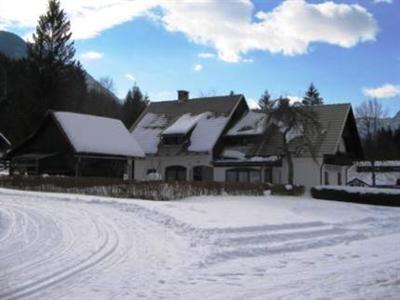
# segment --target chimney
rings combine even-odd
[[[178,102],[187,102],[189,99],[189,92],[184,90],[179,90],[177,91],[178,93]]]

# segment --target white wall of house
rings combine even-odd
[[[165,180],[165,169],[170,166],[182,166],[187,169],[186,176],[188,181],[193,180],[193,168],[200,165],[213,167],[214,170],[214,181],[221,182],[226,182],[226,170],[235,169],[238,167],[214,167],[211,164],[212,159],[211,155],[188,155],[176,156],[154,157],[149,156],[144,159],[135,160],[134,169],[134,179],[139,180],[145,180],[149,169],[155,169],[160,174],[162,179]],[[321,169],[322,158],[317,158],[315,162],[312,158],[293,158],[294,168],[294,184],[309,187],[315,186],[321,184],[321,173],[322,175],[322,184],[325,184],[326,176],[330,185],[346,185],[346,167],[331,165],[323,165]],[[282,162],[282,167],[273,167],[272,170],[273,183],[280,184],[287,184],[288,174],[287,162],[284,158]],[[265,182],[265,167],[245,167],[247,168],[261,171],[261,181]]]
[[[328,181],[330,185],[345,185],[346,181],[346,167],[342,166],[330,165],[322,165],[323,159],[318,157],[316,160],[306,157],[308,158],[293,158],[294,170],[294,185],[303,185],[307,187],[310,187],[322,184],[325,184],[325,177],[327,176]],[[288,168],[287,161],[283,158],[282,168],[274,168],[274,173],[273,177],[276,178],[275,183],[286,184],[288,181]]]
[[[212,166],[210,163],[212,158],[210,154],[204,154],[202,155],[190,155],[172,156],[156,157],[148,156],[144,159],[139,159],[135,161],[134,179],[139,180],[146,180],[147,173],[149,169],[154,169],[161,175],[163,180],[165,179],[165,169],[170,166],[181,166],[187,168],[187,180],[193,180],[193,167],[202,165],[205,166]]]

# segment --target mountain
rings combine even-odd
[[[380,119],[379,120],[378,125],[378,129],[385,128],[390,128],[393,130],[395,130],[399,128],[400,126],[400,111],[393,117],[388,117]],[[363,131],[365,135],[365,131],[363,130],[363,126],[362,122],[359,118],[355,120],[357,121],[357,126],[358,127],[360,135],[363,135]]]
[[[400,110],[394,117],[390,118],[385,118],[381,119],[380,123],[380,127],[386,128],[390,127],[393,130],[397,129],[400,125]]]
[[[94,91],[105,94],[115,99],[115,100],[119,100],[119,99],[113,92],[106,88],[102,85],[88,73],[86,71],[86,83],[88,91]]]
[[[6,56],[12,59],[21,59],[26,57],[28,52],[28,48],[26,42],[22,38],[15,34],[10,32],[4,31],[0,31],[0,52]],[[104,93],[116,99],[118,99],[116,95],[104,87],[90,75],[91,74],[86,73],[86,79],[87,89],[90,91],[95,91]]]
[[[21,59],[27,56],[27,44],[22,38],[15,34],[10,32],[4,31],[0,31],[0,52],[10,58],[15,59]]]

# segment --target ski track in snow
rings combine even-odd
[[[52,195],[35,193],[25,193],[2,190],[0,194],[0,299],[202,299],[206,298],[215,299],[363,299],[397,299],[400,289],[400,209],[358,206],[365,216],[361,218],[352,218],[346,221],[330,222],[320,218],[302,222],[295,221],[287,223],[250,225],[238,227],[220,226],[199,227],[182,221],[163,210],[164,203],[157,204],[134,200],[130,203],[106,198]],[[344,210],[349,204],[341,204]],[[197,205],[193,202],[194,212]],[[179,211],[179,202],[175,207]]]

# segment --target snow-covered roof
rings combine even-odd
[[[162,134],[166,135],[170,135],[181,134],[185,135],[193,129],[200,120],[207,117],[211,113],[202,113],[197,115],[193,115],[190,113],[188,113],[181,116],[173,123],[162,132]]]
[[[140,145],[144,152],[149,154],[153,154],[157,153],[158,146],[161,137],[161,133],[168,122],[167,118],[163,115],[159,115],[152,113],[147,113],[140,121],[139,123],[131,133],[133,137]]]
[[[81,153],[93,153],[105,155],[113,155],[133,157],[144,157],[144,152],[120,120],[108,118],[89,115],[67,112],[52,112],[55,118],[70,141],[76,152]]]
[[[266,116],[264,113],[252,111],[250,111],[241,119],[230,129],[226,135],[229,136],[252,135],[257,135],[261,134],[265,131],[266,125]]]
[[[217,116],[210,114],[206,118],[202,118],[198,123],[191,135],[190,144],[188,148],[189,151],[198,152],[203,152],[210,151],[214,146],[221,133],[225,127],[229,119],[228,117],[224,116]]]
[[[192,130],[190,137],[189,136],[190,143],[187,150],[193,152],[206,152],[211,150],[214,146],[221,133],[225,127],[229,119],[229,117],[222,115],[216,115],[210,112],[206,112],[196,115],[184,114],[169,125],[168,121],[165,115],[159,115],[152,113],[147,113],[139,122],[135,127],[131,134],[138,142],[144,151],[149,154],[157,154],[162,135],[177,134],[183,134],[185,135]]]
[[[263,156],[245,156],[248,154],[249,150],[247,146],[237,146],[235,147],[225,147],[224,151],[222,152],[220,156],[216,161],[217,162],[272,162],[276,162],[280,160],[279,156],[274,155],[268,156],[261,157]]]
[[[230,116],[239,103],[244,100],[243,95],[229,95],[227,96],[209,97],[190,99],[186,101],[163,101],[151,102],[132,127],[130,131],[147,154],[172,155],[180,155],[184,152],[211,152],[217,141],[221,136],[228,123]],[[162,142],[162,136],[167,136],[170,135],[185,135],[188,139],[188,143],[176,145],[167,145]]]

